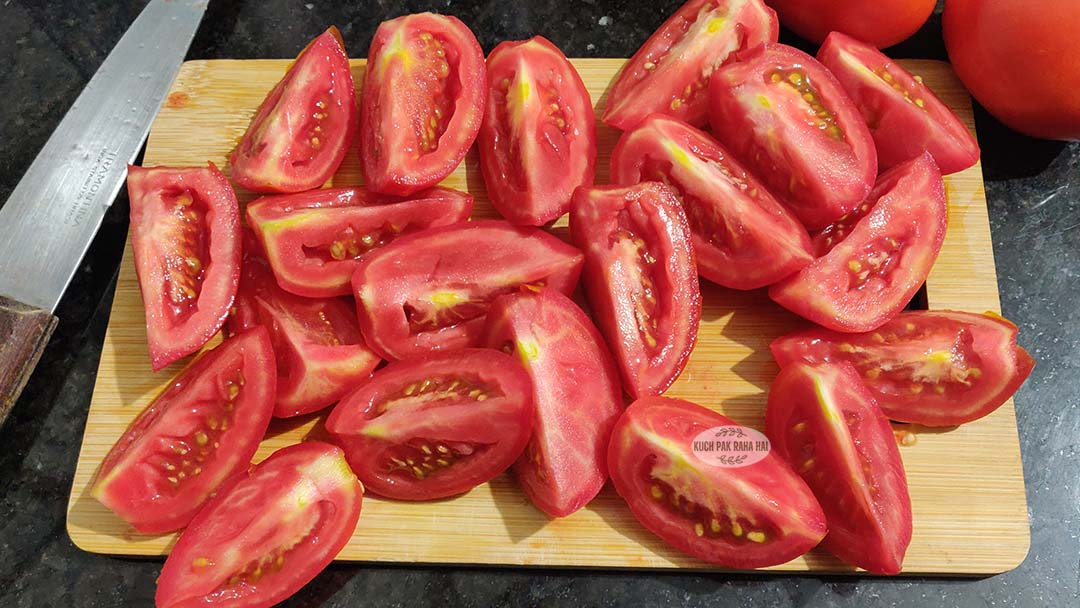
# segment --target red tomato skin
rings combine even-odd
[[[239,209],[235,194],[227,179],[212,162],[207,168],[129,167],[127,184],[131,206],[131,238],[136,270],[145,310],[149,353],[153,370],[157,371],[177,360],[198,350],[217,333],[227,316],[239,282],[241,246]],[[186,258],[192,255],[188,242],[193,239],[204,242],[206,259],[200,261],[201,272],[195,271],[202,281],[189,289],[198,288],[194,309],[178,324],[171,309],[180,305],[189,305],[190,295],[161,293],[165,282],[186,284],[198,280],[191,276]],[[177,202],[182,195],[206,208],[202,219],[210,229],[190,225]],[[171,247],[160,255],[170,258],[165,262],[155,255],[159,247]],[[171,204],[173,209],[161,209]]]
[[[817,57],[838,79],[866,120],[876,146],[879,170],[883,171],[927,152],[933,156],[943,174],[950,174],[970,167],[979,160],[980,150],[975,137],[951,110],[928,87],[906,70],[876,49],[838,32],[832,32],[820,48]],[[884,73],[889,75],[890,83],[883,80]]]
[[[299,192],[317,188],[326,182],[338,168],[352,142],[357,125],[355,91],[348,59],[338,29],[332,27],[312,41],[303,49],[282,79],[267,95],[238,146],[230,156],[231,177],[241,186],[255,192]],[[329,96],[318,95],[313,103],[306,91],[294,91],[290,88],[297,79],[310,86],[310,82],[329,83]],[[262,137],[279,138],[283,135],[289,136],[290,142],[263,141]],[[306,123],[309,116],[317,121],[313,127]],[[263,155],[264,149],[277,150]],[[291,107],[292,103],[301,104],[301,108]],[[286,133],[274,133],[283,128]],[[334,120],[323,123],[327,117]]]
[[[834,76],[814,58],[795,48],[779,44],[768,44],[740,55],[739,61],[714,72],[709,85],[709,104],[712,130],[717,139],[749,166],[810,230],[820,229],[854,209],[871,190],[878,168],[873,139],[860,113]],[[821,106],[831,115],[826,119],[819,119],[815,114]],[[804,99],[805,94],[814,95],[814,107]],[[794,86],[790,80],[800,74],[800,86]],[[799,89],[807,83],[809,90]]]
[[[709,77],[716,69],[734,60],[738,52],[777,41],[779,26],[775,13],[760,0],[688,0],[653,33],[621,70],[610,90],[602,118],[607,125],[624,130],[630,129],[650,113],[661,112],[698,127],[708,123],[708,114],[706,89]]]
[[[608,464],[615,490],[627,503],[635,517],[645,527],[678,550],[709,563],[740,569],[760,568],[787,562],[814,548],[826,534],[825,514],[805,482],[774,451],[755,464],[737,468],[721,468],[700,460],[690,449],[697,435],[714,427],[736,425],[734,421],[716,412],[687,401],[663,397],[646,397],[631,403],[616,424],[608,451]],[[737,515],[737,520],[745,524],[747,519],[766,523],[768,534],[782,528],[788,531],[778,545],[774,537],[760,543],[748,540],[749,525],[734,539],[726,513],[717,517],[724,533],[722,539],[707,535],[697,536],[691,519],[682,511],[673,517],[667,504],[670,497],[653,495],[652,482],[641,478],[640,472],[664,472],[664,464],[680,456],[682,468],[694,470],[697,476],[684,486],[690,491],[723,496],[729,502],[739,501],[731,508]],[[661,453],[642,437],[661,437],[674,446],[685,446],[675,455]],[[753,513],[747,514],[744,508],[753,508]],[[680,496],[689,502],[691,497]]]
[[[246,468],[269,424],[275,392],[276,376],[270,339],[265,329],[255,328],[203,354],[175,378],[165,390],[140,413],[105,457],[92,486],[91,495],[143,534],[161,534],[183,528],[229,479]],[[208,413],[206,400],[185,403],[184,398],[188,391],[210,391],[223,402],[229,400],[226,375],[217,369],[220,361],[234,358],[241,360],[238,372],[244,380],[231,410]],[[213,386],[208,387],[200,383],[203,375],[222,374],[219,387],[216,380],[208,380]],[[209,426],[209,419],[225,420],[229,427]],[[219,445],[208,459],[205,445]],[[157,446],[157,442],[168,443],[169,448]]]
[[[822,543],[824,548],[845,561],[877,574],[898,574],[902,569],[903,558],[912,536],[912,510],[903,463],[889,422],[854,369],[847,364],[810,366],[802,363],[796,363],[782,369],[770,387],[766,417],[766,430],[772,444],[780,454],[804,479],[819,500],[827,519],[828,533]],[[794,417],[803,420],[801,429],[791,422]],[[803,443],[807,433],[815,435],[809,444]],[[864,509],[852,514],[851,506]],[[810,445],[809,455],[801,448]],[[839,490],[836,481],[844,482]]]
[[[659,182],[643,182],[632,186],[603,186],[577,189],[571,208],[570,229],[572,239],[585,253],[585,290],[598,325],[604,335],[620,369],[624,388],[633,398],[664,393],[684,368],[696,341],[701,309],[700,293],[691,233],[685,213],[672,191]],[[627,231],[628,223],[636,223],[644,247],[654,249],[649,255],[655,260],[668,260],[662,268],[656,263],[649,264],[655,274],[652,287],[643,286],[638,276],[642,271],[630,269],[623,251],[628,246],[619,234]],[[656,347],[647,347],[636,313],[636,302],[656,290]],[[632,265],[639,270],[643,264],[635,257]],[[640,257],[645,254],[635,249],[635,256]]]
[[[406,196],[433,186],[446,177],[457,167],[476,138],[484,116],[487,88],[483,51],[470,29],[456,17],[422,12],[382,22],[377,29],[368,52],[368,65],[361,100],[360,136],[360,159],[366,186],[377,193]],[[434,95],[446,89],[456,94],[444,110],[435,106]],[[424,53],[433,65],[425,65],[417,53]],[[439,75],[443,65],[447,66],[445,76]],[[437,122],[434,129],[428,123],[433,119]],[[428,80],[433,73],[439,82]],[[426,32],[432,38],[421,38]],[[435,55],[441,49],[445,55]]]
[[[937,0],[783,0],[765,0],[778,12],[782,24],[809,41],[819,44],[833,31],[838,31],[879,48],[889,47],[905,40],[921,28],[933,12]]]
[[[174,545],[158,577],[155,604],[156,608],[204,608],[208,606],[226,606],[242,608],[271,608],[293,595],[325,569],[351,538],[360,516],[364,489],[348,466],[340,449],[324,442],[308,441],[279,449],[219,493],[196,516]],[[254,561],[259,555],[246,556],[242,553],[254,532],[263,532],[260,542],[269,542],[290,524],[283,520],[270,527],[264,520],[277,514],[285,519],[299,508],[294,504],[282,504],[289,499],[296,501],[298,493],[319,508],[315,529],[284,554],[285,567],[263,564],[263,576],[230,585],[227,580],[243,566],[254,566],[251,562],[237,562],[238,558]],[[200,557],[209,564],[201,567],[197,564]],[[260,500],[265,504],[250,504]]]
[[[477,141],[482,173],[492,203],[502,216],[513,224],[539,226],[549,223],[568,212],[572,193],[576,187],[592,185],[595,171],[596,145],[596,128],[591,99],[577,71],[555,45],[540,35],[525,41],[504,41],[493,50],[487,60],[488,88],[486,110]],[[504,79],[509,83],[507,88],[501,87]]]
[[[532,438],[513,468],[519,486],[538,508],[552,517],[565,517],[582,508],[599,493],[607,478],[606,452],[612,428],[624,408],[617,370],[603,338],[586,314],[568,297],[556,291],[543,289],[538,292],[527,292],[499,297],[493,304],[487,320],[486,347],[499,349],[509,344],[532,380],[534,405],[536,412]]]
[[[945,6],[942,23],[946,48],[954,70],[976,100],[996,118],[1011,128],[1029,136],[1048,139],[1080,140],[1080,97],[1075,94],[1075,83],[1080,81],[1080,64],[1076,60],[1079,51],[1076,34],[1080,29],[1080,12],[1074,3],[1057,0],[949,0]]]

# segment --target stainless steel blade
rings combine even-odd
[[[60,123],[0,211],[0,294],[53,312],[126,177],[126,165],[134,160],[183,60],[204,13],[207,0],[152,0],[128,29]]]

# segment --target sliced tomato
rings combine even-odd
[[[242,606],[246,608],[268,608],[291,596],[321,572],[333,559],[352,536],[360,516],[363,491],[340,449],[326,443],[312,441],[280,448],[207,505],[181,535],[162,568],[154,600],[157,608],[191,608],[213,606]]]
[[[695,438],[714,427],[737,425],[732,419],[688,401],[661,397],[645,397],[631,404],[616,424],[608,452],[608,461],[615,489],[641,524],[669,544],[698,559],[733,568],[758,568],[787,562],[811,550],[826,534],[825,515],[808,487],[776,453],[770,453],[755,463],[739,467],[721,467],[702,459],[692,450]]]
[[[696,340],[701,307],[693,245],[686,215],[672,191],[659,182],[644,182],[630,187],[609,186],[577,189],[571,210],[570,227],[573,241],[585,251],[585,288],[593,311],[619,366],[626,391],[634,398],[660,394],[668,388],[685,366]]]
[[[775,199],[763,185],[710,136],[678,120],[659,114],[651,114],[620,138],[611,156],[611,178],[617,184],[633,184],[642,181],[659,181],[665,183],[681,201],[691,228],[698,272],[706,278],[726,287],[738,289],[756,289],[780,280],[810,263],[812,259],[809,237],[804,227]]]
[[[862,202],[872,188],[877,171],[877,157],[872,137],[859,111],[833,75],[812,57],[792,47],[772,44],[740,56],[741,61],[718,70],[712,78],[709,91],[712,130],[716,138],[748,165],[810,230],[822,228],[853,209]]]
[[[235,194],[227,179],[211,162],[207,168],[129,167],[127,184],[130,201],[130,218],[132,249],[145,311],[148,346],[152,366],[155,371],[199,349],[216,334],[225,320],[236,293],[240,272],[241,243],[239,210]]]
[[[606,451],[612,427],[623,410],[622,392],[613,359],[598,331],[585,313],[567,296],[549,289],[503,296],[495,300],[488,315],[486,346],[517,355],[532,381],[536,418],[532,436],[525,451],[513,467],[519,485],[538,508],[553,517],[564,517],[580,509],[597,495],[607,479]]]
[[[710,75],[721,66],[733,60],[737,52],[778,40],[778,26],[776,14],[760,0],[689,0],[660,26],[625,65],[610,90],[602,119],[605,123],[623,130],[629,129],[650,113],[661,112],[697,126],[705,124],[708,118],[707,87]]]
[[[306,297],[327,297],[351,294],[350,280],[360,258],[373,249],[407,233],[466,220],[472,211],[473,199],[471,195],[452,189],[437,187],[417,194],[407,200],[371,193],[359,188],[322,189],[298,194],[263,197],[249,204],[246,209],[248,224],[254,229],[264,248],[279,285],[287,291]]]
[[[911,311],[902,313],[873,332],[858,334],[846,334],[817,329],[803,331],[779,338],[769,346],[781,367],[800,362],[811,364],[849,362],[856,368],[883,411],[890,419],[930,426],[951,426],[973,421],[994,411],[1013,395],[1030,374],[1035,362],[1027,352],[1016,344],[1018,330],[1015,325],[993,313],[978,314],[954,311]]]
[[[404,16],[380,23],[369,48],[367,69],[361,101],[360,156],[366,185],[373,190],[387,194],[408,195],[432,186],[447,176],[458,166],[475,139],[483,119],[487,89],[483,51],[473,34],[464,23],[452,16],[424,13]]]
[[[353,138],[356,124],[356,106],[354,86],[348,59],[338,29],[331,27],[302,50],[283,78],[268,94],[259,107],[248,129],[230,157],[231,176],[241,187],[260,192],[299,192],[319,187],[331,177],[340,165]]]
[[[314,412],[335,402],[373,371],[380,360],[365,344],[360,333],[353,305],[345,298],[308,299],[287,293],[276,284],[266,261],[253,251],[246,251],[244,257],[243,275],[234,311],[226,327],[227,333],[237,333],[252,325],[262,325],[268,329],[273,342],[277,371],[277,390],[273,413],[275,417],[290,417]]]
[[[461,494],[507,470],[521,454],[531,435],[534,415],[531,379],[513,358],[492,349],[461,349],[390,363],[339,403],[326,421],[326,427],[346,453],[349,463],[368,489],[387,498],[406,500],[429,500]]]
[[[878,574],[895,574],[901,571],[903,558],[912,535],[912,512],[904,468],[890,424],[855,370],[847,365],[794,363],[783,369],[770,386],[765,426],[771,443],[805,480],[820,502],[826,516],[828,531],[822,546],[844,561]]]
[[[875,143],[880,171],[929,152],[944,175],[971,167],[979,159],[980,151],[974,136],[958,118],[923,82],[875,48],[838,32],[833,32],[828,36],[816,56],[837,78],[866,120]]]
[[[532,228],[516,228],[503,221],[485,220],[430,229],[402,237],[362,259],[352,279],[361,329],[369,346],[385,359],[397,359],[424,354],[428,351],[478,345],[481,341],[485,316],[492,300],[502,294],[545,286],[569,294],[577,284],[583,262],[581,252],[548,233]]]
[[[869,198],[853,212],[814,237],[819,258],[796,274],[772,286],[769,292],[771,298],[786,308],[827,328],[843,332],[861,332],[873,330],[897,315],[911,299],[925,281],[937,257],[946,231],[947,211],[942,178],[932,158],[925,154],[882,174]]]
[[[275,396],[276,376],[270,337],[263,328],[255,328],[210,350],[177,376],[166,389],[139,414],[106,456],[92,486],[91,495],[143,534],[159,534],[183,528],[225,481],[247,467],[267,429]]]
[[[488,89],[486,113],[477,139],[482,173],[491,202],[503,217],[515,224],[541,226],[565,214],[569,208],[571,195],[577,186],[593,184],[596,153],[596,128],[591,99],[578,73],[558,48],[545,38],[537,36],[525,41],[504,41],[490,53],[487,62]]]

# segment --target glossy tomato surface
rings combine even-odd
[[[534,414],[531,379],[513,357],[490,349],[461,349],[390,363],[340,402],[327,420],[326,427],[345,451],[350,464],[368,489],[384,497],[402,500],[429,500],[461,494],[505,471],[520,457],[532,433]]]
[[[771,44],[740,56],[740,61],[716,71],[710,81],[709,100],[712,131],[716,137],[766,183],[772,193],[786,203],[808,229],[822,228],[856,207],[871,190],[878,168],[873,139],[860,113],[834,76],[812,57],[792,47],[776,44]]]
[[[492,300],[500,295],[543,286],[569,294],[577,284],[583,262],[581,252],[550,234],[534,228],[517,228],[503,221],[485,220],[429,229],[400,238],[364,258],[356,269],[352,280],[361,328],[369,346],[384,358],[398,359],[438,350],[478,345],[481,341],[485,316]]]
[[[1031,136],[1051,139],[1080,140],[1080,97],[1076,93],[1076,84],[1080,79],[1080,62],[1075,60],[1080,51],[1080,11],[1074,2],[1055,0],[948,0],[943,15],[944,38],[952,66],[971,94],[993,115],[1011,128]]]
[[[780,280],[810,263],[812,259],[810,239],[805,229],[775,197],[725,149],[709,135],[673,118],[653,113],[621,137],[611,156],[611,179],[616,184],[633,184],[643,181],[664,182],[680,200],[689,221],[698,271],[704,277],[726,287],[738,289],[756,289]]]
[[[573,240],[585,253],[585,288],[593,312],[619,366],[626,390],[633,398],[659,394],[667,389],[683,369],[696,342],[701,306],[692,238],[686,215],[672,191],[659,182],[644,182],[630,187],[609,186],[580,189],[575,193],[571,211],[570,228]]]
[[[704,460],[693,451],[693,442],[699,435],[717,427],[736,425],[731,419],[688,401],[661,397],[646,397],[631,404],[616,424],[608,452],[609,468],[616,491],[628,504],[633,514],[646,528],[677,549],[708,562],[734,568],[755,568],[784,563],[811,550],[826,534],[825,515],[808,487],[775,452],[752,464],[739,467],[723,467]]]
[[[768,4],[776,10],[783,25],[803,37],[815,43],[821,43],[830,32],[838,31],[879,48],[891,46],[907,39],[920,29],[933,12],[937,0],[767,0]]]
[[[353,139],[356,123],[356,104],[354,86],[348,59],[338,29],[331,27],[307,46],[300,54],[282,79],[270,92],[259,107],[248,129],[230,157],[231,177],[247,189],[262,192],[298,192],[319,187],[333,175],[342,161]]]
[[[794,363],[783,369],[770,386],[766,414],[767,433],[774,447],[804,479],[820,502],[827,520],[828,532],[822,546],[845,561],[875,573],[896,574],[901,571],[903,558],[912,535],[912,513],[905,472],[891,426],[855,370],[847,365]]]
[[[387,194],[408,195],[435,185],[456,168],[475,139],[483,119],[487,92],[486,73],[483,52],[475,37],[465,24],[453,16],[423,13],[404,16],[382,22],[376,31],[368,52],[368,64],[361,101],[360,140],[360,159],[367,188]]]
[[[772,286],[769,292],[771,298],[786,308],[829,329],[844,332],[861,332],[873,330],[894,317],[904,308],[925,281],[937,257],[946,231],[947,211],[942,178],[932,158],[926,154],[881,174],[873,193],[858,208],[814,237],[817,259],[796,274]]]
[[[760,0],[689,0],[660,26],[625,65],[611,88],[602,118],[605,123],[623,130],[629,129],[650,113],[661,112],[697,126],[704,125],[708,121],[707,88],[710,75],[719,67],[733,60],[737,52],[777,40],[778,24],[775,13]]]
[[[207,168],[129,167],[127,184],[130,201],[130,229],[135,266],[145,311],[148,346],[152,366],[155,371],[199,349],[220,329],[235,296],[240,274],[241,243],[239,209],[235,194],[227,178],[210,162]]]
[[[550,516],[564,517],[580,509],[598,494],[607,478],[606,451],[612,427],[623,410],[622,392],[614,362],[600,334],[586,314],[568,296],[544,288],[538,292],[525,292],[495,299],[488,316],[485,346],[516,355],[532,381],[536,414],[533,434],[524,452],[513,467],[518,483],[535,505]]]
[[[447,188],[435,187],[405,199],[368,192],[360,188],[321,189],[297,194],[262,197],[246,207],[247,220],[260,240],[278,283],[285,290],[306,297],[325,297],[351,294],[350,280],[360,258],[372,250],[402,235],[431,227],[446,225],[466,220],[472,211],[473,199],[470,194]]]
[[[224,481],[247,467],[267,429],[275,396],[276,376],[270,337],[264,329],[256,328],[207,352],[176,377],[165,391],[152,401],[132,423],[106,456],[90,491],[94,497],[142,533],[158,534],[184,528]]]
[[[929,151],[943,174],[950,174],[971,166],[979,159],[980,151],[974,136],[952,111],[918,78],[876,49],[841,33],[835,32],[828,36],[816,56],[838,79],[866,120],[875,143],[880,170],[884,170]]]
[[[886,415],[894,420],[932,426],[950,426],[973,421],[994,411],[1013,395],[1033,369],[1034,361],[1027,352],[1016,344],[1018,330],[1015,325],[993,313],[979,314],[955,311],[911,311],[902,313],[873,332],[858,334],[847,334],[818,329],[807,330],[778,338],[770,346],[775,359],[783,367],[799,362],[812,364],[847,362],[854,366]]]
[[[363,491],[340,449],[326,443],[312,441],[281,448],[212,500],[195,518],[179,538],[161,570],[154,602],[158,608],[188,608],[222,606],[253,608],[265,608],[276,605],[302,588],[329,564],[353,534],[360,515]]]
[[[596,150],[596,128],[591,99],[578,73],[558,48],[545,38],[538,36],[528,40],[501,42],[487,58],[488,87],[486,111],[477,142],[484,181],[492,203],[502,216],[514,224],[540,226],[565,214],[569,208],[571,195],[577,186],[593,184]]]

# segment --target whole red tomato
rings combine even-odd
[[[1075,88],[1080,79],[1080,37],[1080,2],[1058,0],[947,0],[943,18],[944,37],[950,59],[957,73],[974,97],[993,115],[1011,128],[1031,136],[1052,139],[1080,140],[1080,97]]]
[[[913,35],[927,20],[934,10],[936,0],[766,0],[767,4],[776,10],[780,17],[781,23],[802,37],[819,44],[832,31],[839,31],[880,48],[894,45]]]

